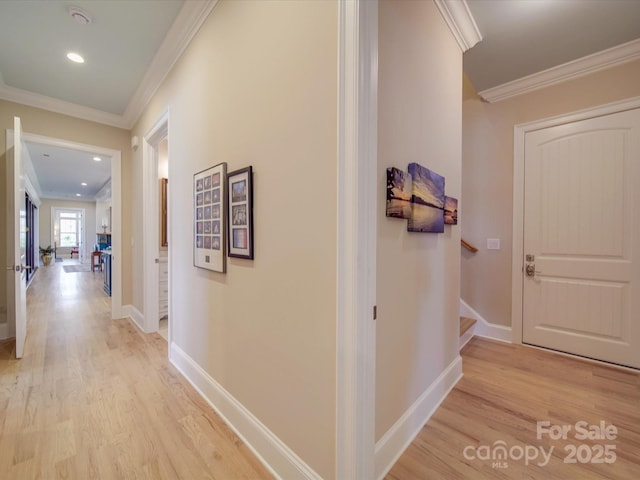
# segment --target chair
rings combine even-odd
[[[73,247],[72,248],[70,254],[70,258],[74,258],[73,257],[74,254],[79,255],[79,247],[77,246]]]

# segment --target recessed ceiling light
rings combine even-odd
[[[70,52],[66,55],[68,59],[76,63],[84,63],[85,61],[83,57],[79,54],[74,52]]]
[[[93,160],[97,162],[101,161],[102,159],[99,157],[95,156],[94,158],[93,156]]]
[[[82,186],[87,186],[87,183],[86,182],[82,182],[81,185]]]
[[[77,196],[75,197],[79,197],[82,195],[79,193],[74,194]]]

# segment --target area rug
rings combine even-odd
[[[63,260],[63,258],[56,258],[55,261],[58,262],[62,262]]]
[[[90,265],[86,264],[81,264],[79,265],[63,265],[63,268],[66,273],[89,272],[91,271]]]

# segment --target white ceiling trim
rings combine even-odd
[[[155,56],[141,83],[132,98],[123,115],[114,114],[5,85],[0,76],[0,99],[14,102],[58,113],[125,129],[131,129],[171,69],[183,53],[206,19],[218,2],[218,0],[186,0]]]
[[[435,3],[461,49],[463,53],[468,50],[482,40],[482,36],[467,4],[466,0],[434,0]]]
[[[46,110],[79,118],[121,128],[125,128],[124,122],[122,116],[110,113],[43,95],[12,87],[6,85],[0,80],[0,99],[22,104]]]
[[[153,96],[175,64],[181,56],[204,22],[220,0],[186,0],[154,58],[141,83],[136,91],[123,116],[127,128],[132,128]]]
[[[640,59],[640,39],[638,39],[561,65],[479,92],[480,96],[491,103],[496,102],[527,93],[563,82],[590,74],[595,72]]]

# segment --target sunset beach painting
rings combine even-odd
[[[412,186],[411,178],[408,173],[393,167],[387,169],[387,184],[386,207],[386,216],[391,217],[409,219],[411,214],[411,206]]]
[[[443,233],[444,231],[445,178],[442,176],[416,163],[412,163],[407,167],[412,181],[411,212],[407,229],[410,232],[420,232]]]
[[[445,196],[444,215],[444,223],[450,225],[457,225],[458,215],[458,201],[456,198]]]

